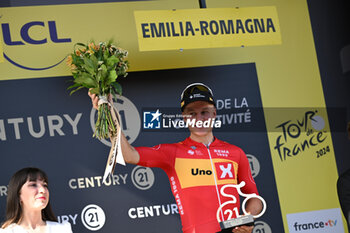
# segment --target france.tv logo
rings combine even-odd
[[[159,112],[159,109],[155,110],[157,111],[144,111],[143,114],[143,128],[146,129],[160,129],[161,127],[161,117],[162,113]]]

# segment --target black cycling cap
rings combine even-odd
[[[210,103],[214,105],[215,107],[215,104],[212,91],[209,87],[202,83],[194,83],[189,85],[184,89],[184,90],[181,95],[181,110],[182,112],[187,104],[197,101],[205,101]]]

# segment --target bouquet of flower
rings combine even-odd
[[[69,55],[67,59],[67,64],[70,66],[73,77],[74,84],[67,88],[71,90],[70,95],[83,88],[88,88],[90,92],[99,96],[100,102],[99,100],[98,118],[95,127],[94,137],[100,138],[108,138],[114,136],[116,133],[116,127],[111,114],[110,107],[111,103],[107,100],[111,94],[115,99],[117,94],[122,95],[122,89],[120,84],[116,81],[117,77],[122,76],[126,77],[129,64],[126,59],[128,54],[126,50],[119,48],[112,44],[112,39],[108,42],[100,42],[98,45],[93,42],[87,45],[81,43],[77,43],[74,48],[74,52]]]

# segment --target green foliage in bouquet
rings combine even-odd
[[[122,76],[126,77],[129,64],[126,59],[128,54],[126,50],[119,48],[112,44],[112,39],[108,42],[100,42],[98,45],[93,42],[87,45],[81,43],[77,43],[74,48],[74,51],[67,58],[67,65],[70,66],[73,77],[74,84],[69,87],[70,93],[71,94],[83,88],[88,88],[91,93],[98,95],[100,99],[107,99],[111,94],[115,99],[117,94],[122,95],[122,86],[116,81],[117,77]],[[103,104],[99,105],[98,114],[94,136],[100,139],[103,138],[107,138],[115,135],[116,131],[115,125],[112,119],[108,103]]]

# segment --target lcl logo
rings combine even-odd
[[[10,25],[7,23],[2,24],[3,37],[4,41],[5,44],[10,46],[15,45],[24,45],[23,40],[24,41],[29,44],[43,44],[47,43],[47,38],[38,39],[34,39],[29,35],[29,31],[32,27],[37,26],[39,26],[45,28],[45,23],[41,21],[32,21],[34,22],[29,22],[23,25],[20,30],[20,34],[23,41],[14,41],[13,42],[11,38]],[[48,28],[50,36],[51,41],[55,43],[64,43],[71,42],[71,38],[58,38],[56,23],[55,21],[48,21]]]
[[[55,21],[48,21],[47,23],[42,21],[33,21],[25,23],[18,32],[11,30],[9,23],[3,23],[1,24],[3,35],[3,41],[5,45],[10,46],[21,46],[26,44],[37,45],[48,43],[48,38],[42,37],[41,39],[40,36],[44,33],[40,33],[40,35],[36,34],[34,39],[30,34],[30,30],[34,27],[41,27],[43,31],[48,30],[50,37],[49,39],[54,43],[69,43],[72,41],[71,38],[59,38],[57,27]],[[33,70],[44,70],[49,69],[61,63],[65,58],[53,65],[47,67],[39,68],[33,68],[22,65],[16,62],[4,53],[4,57],[11,63],[16,66],[24,69]],[[20,36],[21,40],[14,40],[12,36],[16,34],[17,32]]]

